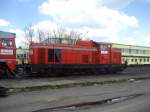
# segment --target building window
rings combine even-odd
[[[121,48],[121,52],[124,53],[124,48]]]
[[[147,51],[146,49],[145,54],[150,54],[150,51],[148,49]]]
[[[142,62],[142,59],[140,59],[140,62]]]
[[[131,54],[138,54],[138,50],[132,49],[131,50]]]
[[[139,50],[139,54],[143,54],[143,50]]]
[[[17,54],[17,58],[20,58],[20,56],[21,55]]]
[[[127,48],[122,48],[122,53],[129,53],[129,49]]]
[[[27,58],[27,56],[28,55],[24,54],[24,58]]]
[[[131,62],[134,62],[134,59],[131,59]]]
[[[129,52],[130,55],[132,52],[132,50],[131,49],[128,50]]]

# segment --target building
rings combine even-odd
[[[28,62],[29,54],[29,50],[28,49],[18,48],[16,50],[16,56],[17,64],[23,64],[23,63],[27,64]]]
[[[140,65],[146,64],[150,64],[150,47],[140,46],[133,45],[129,45],[121,44],[113,43],[112,46],[113,48],[117,48],[122,52],[123,58],[122,56],[122,61],[127,61],[129,65],[138,64],[142,64]]]

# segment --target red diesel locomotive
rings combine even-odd
[[[23,66],[24,71],[29,74],[38,73],[42,75],[46,75],[49,74],[49,75],[77,73],[103,73],[101,72],[109,73],[113,73],[121,71],[126,67],[126,64],[123,64],[121,60],[121,53],[119,50],[112,48],[112,45],[108,43],[100,43],[92,41],[88,41],[80,40],[77,41],[72,39],[58,38],[49,38],[51,39],[47,39],[45,42],[37,43],[33,43],[30,45],[29,54],[29,64]],[[4,32],[0,31],[0,77],[6,76],[7,77],[13,77],[16,75],[13,71],[17,71],[16,66],[16,50],[15,39],[16,35],[14,33]]]
[[[99,43],[92,41],[82,41],[84,40],[77,41],[69,39],[59,38],[51,38],[46,40],[46,42],[38,43],[32,43],[30,47],[29,56],[29,63],[31,70],[32,73],[37,73],[44,74],[49,73],[53,74],[74,73],[99,73],[103,72],[108,73],[113,73],[122,71],[125,67],[127,65],[122,63],[121,58],[122,57],[121,52],[117,49],[112,48],[112,45],[108,43]]]
[[[16,68],[16,49],[15,40],[16,34],[14,33],[12,33],[0,31],[0,77],[7,75],[5,74],[10,74],[10,76],[14,76],[15,74],[13,72]]]

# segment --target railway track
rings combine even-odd
[[[150,79],[150,71],[149,66],[131,66],[127,68],[123,72],[114,74],[81,74],[75,74],[62,76],[44,77],[30,76],[29,74],[18,74],[21,75],[12,80],[13,79],[1,79],[0,82],[0,87],[1,85],[0,92],[0,96],[4,96],[8,94],[5,94],[7,90],[6,90],[8,88],[23,88],[23,89],[27,87],[28,88],[34,88],[46,86],[47,88],[50,84],[50,86],[60,85],[81,84],[94,84],[92,85],[99,83],[106,83],[122,81],[134,81],[137,79]],[[4,87],[6,87],[7,88],[5,89]],[[21,69],[20,72],[21,73]]]
[[[16,75],[16,77],[14,78],[10,78],[13,79],[29,79],[44,78],[52,78],[65,77],[63,78],[68,77],[81,77],[79,76],[83,77],[81,76],[86,77],[84,76],[88,77],[93,76],[91,77],[95,76],[95,77],[100,75],[100,76],[104,77],[103,76],[107,75],[107,76],[111,75],[112,76],[121,75],[125,76],[123,75],[130,75],[149,74],[150,72],[150,65],[137,65],[139,66],[135,65],[137,66],[128,66],[124,71],[117,73],[94,73],[96,74],[90,73],[85,73],[83,72],[79,74],[80,73],[70,74],[51,74],[49,77],[49,75],[33,74],[29,74],[24,71],[22,67],[20,68],[18,68]],[[4,78],[5,79],[8,77]]]
[[[146,73],[150,73],[150,65],[133,65],[135,66],[131,65],[133,66],[129,66],[121,73],[135,74],[141,74],[144,73],[142,74]]]

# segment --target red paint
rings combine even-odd
[[[30,45],[30,50],[33,50],[33,54],[30,54],[30,64],[121,64],[121,53],[119,50],[111,48],[111,44],[105,43],[97,43],[93,41],[81,41],[74,45],[60,44],[41,43],[32,43],[31,47]],[[49,60],[48,62],[48,50],[53,48],[55,53],[57,48],[61,50],[61,61],[59,62],[55,61],[55,60],[50,62]]]
[[[10,37],[4,38],[6,37],[0,37],[0,60],[1,62],[5,62],[9,67],[11,70],[15,70],[16,68],[16,49],[15,38]],[[9,45],[5,45],[2,43],[6,43],[4,42],[8,42],[12,43]]]

